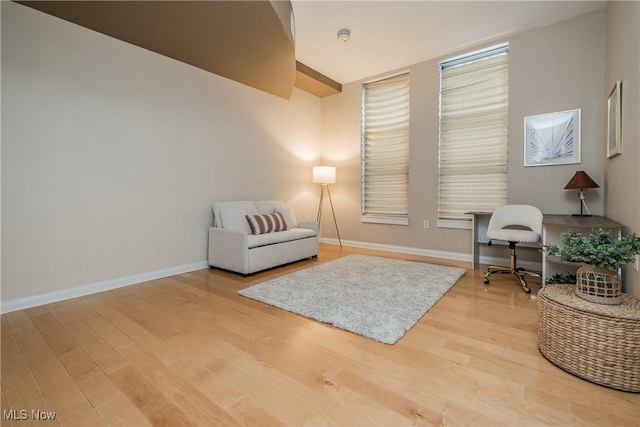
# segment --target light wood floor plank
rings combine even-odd
[[[96,407],[96,410],[108,426],[120,426],[125,427],[136,426],[140,427],[152,425],[123,394],[119,394],[101,403]]]
[[[72,305],[68,302],[51,305],[50,311],[74,340],[76,340],[91,359],[105,373],[107,378],[102,375],[97,376],[91,375],[83,380],[79,386],[92,389],[88,394],[98,413],[107,425],[140,426],[152,424],[125,395],[125,389],[121,390],[119,386],[128,384],[121,378],[120,373],[132,368],[127,360],[98,335],[71,310]],[[112,336],[112,330],[103,328],[98,329],[108,331],[107,335]],[[158,413],[157,419],[163,420],[163,413]],[[129,391],[129,395],[135,400],[136,394]],[[83,360],[81,366],[86,364],[86,360]],[[95,373],[95,368],[90,371]],[[112,374],[115,379],[111,378]]]
[[[442,424],[442,418],[441,413],[443,408],[438,410],[434,410],[420,404],[400,394],[357,375],[345,370],[341,370],[335,375],[327,376],[327,380],[332,387],[337,384],[341,387],[347,388],[358,394],[365,396],[370,400],[372,405],[376,405],[388,408],[405,418],[409,420],[415,425],[438,425]]]
[[[599,403],[594,406],[559,397],[553,394],[554,387],[548,387],[549,391],[545,391],[543,387],[532,387],[527,389],[526,400],[530,405],[532,411],[544,413],[553,412],[553,422],[566,425],[589,426],[598,427],[598,426],[637,427],[640,422],[640,406],[636,406],[636,411],[631,410],[629,403],[624,406],[628,409],[619,414],[614,411],[608,410],[602,410],[602,406]],[[545,384],[553,384],[551,381]],[[604,400],[613,401],[605,398]]]
[[[3,407],[57,411],[56,425],[128,425],[361,426],[387,425],[516,426],[572,425],[585,426],[640,426],[640,394],[623,392],[592,384],[557,368],[542,357],[537,348],[537,285],[533,283],[531,296],[523,293],[519,285],[505,275],[494,278],[488,287],[482,284],[482,270],[469,270],[396,345],[386,345],[237,295],[239,289],[353,253],[361,253],[416,261],[443,262],[418,256],[322,245],[319,257],[246,277],[219,270],[206,269],[63,302],[2,315],[1,390]],[[2,425],[43,425],[33,420],[16,422],[4,419]],[[464,263],[448,261],[444,264],[465,267]]]
[[[42,401],[46,401],[40,385],[38,383],[15,338],[7,320],[7,317],[3,316],[2,321],[1,342],[2,356],[1,360],[2,370],[2,384],[3,392],[7,398],[8,409],[26,409],[31,402]]]
[[[142,375],[156,386],[158,390],[171,399],[173,403],[180,407],[193,422],[198,425],[238,425],[237,421],[214,402],[209,399],[190,383],[149,353],[137,345],[133,345],[120,350],[121,354],[129,360],[131,364],[137,368]]]
[[[0,425],[8,427],[12,427],[16,425],[12,417],[5,415],[6,411],[10,411],[16,408],[11,408],[8,404],[4,391],[0,383],[0,393],[1,397],[0,406],[0,411],[3,415],[1,420]]]
[[[163,360],[164,363],[169,364],[185,359],[188,356],[178,348],[171,347],[164,342],[127,315],[117,309],[117,302],[113,301],[109,302],[109,297],[102,295],[99,297],[89,302],[89,306],[102,316],[108,319],[115,326],[124,333],[137,344],[142,346]]]
[[[474,426],[481,426],[492,427],[504,425],[513,425],[498,418],[492,418],[481,411],[474,410],[468,407],[464,401],[449,401],[443,412],[442,416],[443,420],[442,425],[449,426],[457,426],[461,427]],[[526,420],[526,415],[523,414],[522,418]],[[515,425],[520,425],[520,423],[516,423]]]
[[[149,419],[151,424],[155,426],[169,427],[176,426],[194,426],[196,425],[187,415],[184,411],[172,402],[156,387],[132,366],[128,366],[109,373],[110,378],[123,393],[146,418]]]
[[[332,425],[372,425],[364,413],[340,406],[333,407],[319,394],[281,373],[273,369],[268,369],[257,375],[251,375],[246,371],[231,364],[215,364],[212,370],[207,369],[209,375],[204,375],[202,371],[195,371],[193,363],[182,366],[175,366],[185,378],[197,383],[204,393],[214,395],[226,402],[225,410],[232,411],[237,401],[247,399],[252,406],[258,406],[289,425],[306,425],[319,416],[328,423]],[[198,364],[203,365],[203,360],[197,360]],[[238,418],[236,413],[231,414]]]
[[[68,372],[93,406],[97,406],[103,401],[115,396],[120,393],[103,372],[84,350],[55,318],[49,311],[31,316],[34,323],[53,350]]]
[[[71,301],[55,305],[51,312],[73,338],[102,370],[107,373],[127,366],[128,362],[111,347],[107,341],[112,334],[110,329],[105,336],[101,335],[90,326],[93,318],[88,319],[82,316],[85,311],[81,310],[80,316],[77,315],[78,312]],[[106,331],[98,327],[98,331]],[[84,322],[88,320],[89,324]]]
[[[95,301],[95,297],[84,298],[78,305],[69,306],[75,314],[98,335],[108,343],[112,348],[117,349],[134,343],[134,341],[102,315],[94,310],[91,306],[91,302]]]
[[[103,425],[102,421],[70,375],[66,370],[51,348],[35,326],[28,317],[20,317],[19,322],[13,323],[16,327],[13,331],[17,342],[24,354],[47,400],[50,404],[52,411],[56,412],[56,419],[61,425],[78,426],[94,426]],[[39,408],[25,408],[29,410]]]
[[[7,321],[7,317],[3,316],[1,336],[2,340],[2,356],[1,360],[2,368],[2,418],[0,422],[2,426],[8,425],[31,426],[41,425],[54,426],[60,425],[56,419],[43,420],[33,419],[32,410],[40,410],[46,412],[52,412],[51,407],[45,396],[19,346]],[[17,420],[11,420],[9,416],[5,416],[4,410],[13,411]],[[24,312],[19,318],[25,321],[29,319]],[[20,325],[14,322],[14,327]],[[22,321],[23,326],[28,325]]]
[[[269,413],[269,408],[258,405],[252,401],[251,394],[244,392],[243,385],[253,382],[250,378],[257,380],[258,376],[249,374],[245,371],[221,359],[216,358],[206,353],[196,355],[187,363],[183,363],[171,367],[192,383],[204,394],[213,399],[236,419],[241,420],[251,420],[258,425],[264,423],[268,425],[287,425],[286,420],[282,420]],[[256,418],[257,414],[264,415],[269,414],[266,419]],[[250,408],[255,412],[254,416],[246,411]],[[291,417],[289,424],[293,422]]]

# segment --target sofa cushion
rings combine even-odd
[[[275,212],[281,213],[284,217],[287,224],[288,228],[294,228],[298,227],[298,225],[296,217],[294,211],[291,207],[287,206],[283,206],[285,207],[277,207],[275,208]]]
[[[279,232],[287,230],[287,224],[283,214],[279,212],[269,214],[244,215],[250,227],[252,234],[256,235],[275,232]]]
[[[219,223],[222,228],[229,230],[246,233],[252,233],[246,218],[246,210],[242,207],[224,207],[219,210]]]
[[[317,235],[316,231],[310,229],[296,228],[292,228],[285,231],[265,234],[253,235],[248,235],[247,238],[249,249],[288,241],[296,240],[313,237]]]
[[[245,215],[257,214],[258,212],[253,202],[249,201],[227,201],[223,202],[213,202],[214,222],[214,226],[222,228],[226,228],[222,222],[222,210],[229,208],[240,208],[244,209],[244,212],[239,214],[240,218],[238,221],[245,225],[241,231],[244,231],[250,234],[250,229],[246,221]],[[228,218],[233,212],[237,213],[243,211],[237,210],[232,210],[227,213]]]
[[[285,202],[280,200],[264,200],[262,201],[255,201],[254,203],[256,208],[258,212],[256,213],[265,214],[274,213],[278,207],[283,208],[287,206]]]
[[[287,205],[284,201],[272,200],[268,200],[266,201],[256,201],[255,206],[259,213],[265,214],[277,212],[281,212],[284,216],[288,226],[288,228],[295,228],[298,226],[294,211],[291,207]]]

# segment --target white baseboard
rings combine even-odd
[[[15,311],[83,296],[118,288],[207,268],[209,267],[207,261],[202,261],[197,263],[168,268],[115,279],[102,281],[60,290],[1,302],[0,307],[0,313],[4,314]],[[370,249],[450,260],[472,263],[471,254],[443,251],[438,251],[426,249],[346,240],[342,240],[343,246]],[[480,264],[509,265],[509,258],[503,258],[480,256]],[[541,264],[536,262],[518,261],[521,267],[541,271]],[[338,239],[321,238],[320,243],[339,245]]]
[[[342,240],[342,246],[344,246],[378,250],[390,252],[430,257],[448,260],[460,261],[472,263],[472,254],[443,251],[438,251],[426,249],[400,246],[371,243],[345,240]],[[480,256],[480,263],[488,265],[509,265],[510,261],[508,257],[502,258],[498,257]],[[537,271],[541,271],[542,267],[541,262],[535,262],[522,260],[518,260],[518,266],[528,269]],[[335,245],[340,245],[338,239],[326,238],[319,238],[320,242]]]
[[[102,281],[60,290],[1,302],[0,307],[0,313],[4,314],[15,311],[83,296],[145,282],[198,270],[204,269],[209,267],[207,261],[202,261],[196,263],[168,268],[134,275],[115,279]]]
[[[472,259],[470,254],[465,254],[453,252],[431,250],[418,248],[372,243],[346,240],[342,240],[342,245],[344,246],[361,248],[378,250],[390,252],[407,254],[431,257],[445,259],[449,260],[464,261],[471,263]],[[338,239],[326,238],[320,238],[320,242],[330,244],[339,245]]]

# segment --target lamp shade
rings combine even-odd
[[[314,166],[313,169],[313,183],[328,184],[334,184],[336,181],[336,168],[331,166]]]
[[[598,188],[599,186],[596,182],[583,171],[577,171],[571,179],[565,186],[564,189],[577,189],[594,188]]]

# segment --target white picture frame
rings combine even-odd
[[[581,109],[563,111],[524,117],[524,167],[572,164],[581,163],[581,145],[580,141],[581,119]]]
[[[621,128],[622,124],[621,117],[621,81],[617,81],[614,86],[608,97],[607,134],[607,158],[609,159],[622,153],[622,137]]]

